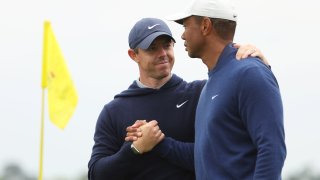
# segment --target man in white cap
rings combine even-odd
[[[195,147],[194,151],[196,178],[200,180],[226,179],[253,180],[261,179],[276,180],[281,179],[281,173],[286,156],[286,151],[282,101],[277,81],[270,69],[257,58],[251,57],[241,61],[236,60],[236,50],[232,45],[236,27],[237,15],[233,6],[228,0],[196,0],[183,12],[168,18],[184,26],[184,31],[181,37],[185,42],[185,48],[191,58],[200,58],[207,67],[209,78],[201,93],[196,112],[195,129]]]

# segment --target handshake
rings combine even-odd
[[[142,154],[151,151],[157,144],[163,140],[165,136],[163,132],[161,131],[157,121],[153,120],[148,122],[145,120],[137,120],[134,124],[126,128],[127,133],[125,139],[125,141],[131,141],[134,148],[137,152],[137,153]]]

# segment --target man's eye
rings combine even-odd
[[[148,48],[148,51],[154,51],[156,48],[157,47],[151,46]]]

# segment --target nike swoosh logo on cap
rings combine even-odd
[[[178,104],[176,106],[176,108],[180,108],[182,106],[189,101],[187,100],[183,102],[184,103]]]
[[[154,24],[156,25],[148,26],[148,28],[149,30],[154,28],[156,26],[161,24]]]

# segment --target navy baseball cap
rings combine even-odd
[[[130,31],[128,41],[129,39],[129,47],[132,49],[139,48],[143,49],[147,49],[156,38],[161,35],[165,35],[169,36],[175,43],[175,39],[172,36],[172,34],[169,28],[165,22],[159,19],[155,18],[143,18],[136,23]]]

